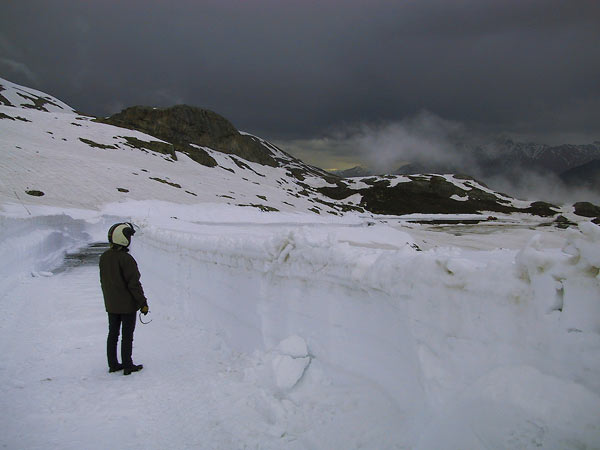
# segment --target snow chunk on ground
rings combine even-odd
[[[276,348],[281,354],[275,355],[272,361],[272,366],[277,387],[282,390],[287,390],[291,389],[297,384],[304,374],[312,359],[308,355],[308,348],[304,339],[299,336],[295,335],[282,340]]]
[[[273,360],[272,363],[277,387],[283,390],[288,390],[294,387],[302,377],[306,369],[310,363],[310,357],[300,358],[293,358],[287,355],[276,355]]]
[[[581,223],[580,231],[570,230],[566,244],[561,252],[544,249],[539,235],[534,236],[527,245],[515,257],[516,266],[519,276],[529,284],[531,297],[538,308],[546,315],[555,311],[561,312],[560,322],[570,332],[582,332],[589,331],[600,334],[600,303],[595,295],[589,294],[599,290],[600,244],[600,227],[591,223]]]
[[[299,336],[295,335],[287,338],[280,342],[277,348],[283,355],[287,355],[294,358],[299,358],[308,356],[308,348],[306,343],[304,339]]]

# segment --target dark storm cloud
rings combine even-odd
[[[164,106],[182,102],[212,109],[229,118],[237,127],[270,138],[310,138],[347,124],[401,121],[424,110],[449,120],[492,131],[508,131],[541,136],[559,133],[593,136],[600,127],[600,2],[571,0],[462,0],[412,1],[335,0],[138,1],[50,1],[10,0],[3,5],[0,20],[0,72],[5,78],[52,93],[84,112],[106,115],[133,104]]]

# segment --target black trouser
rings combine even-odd
[[[109,331],[107,341],[107,356],[109,368],[117,367],[118,363],[117,354],[117,347],[120,330],[122,325],[121,352],[121,359],[124,367],[130,367],[133,365],[132,356],[133,338],[136,322],[136,312],[123,314],[108,313]]]

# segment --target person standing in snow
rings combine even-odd
[[[109,330],[107,341],[107,356],[110,373],[123,370],[124,376],[141,370],[143,366],[134,364],[132,358],[133,338],[136,322],[136,314],[139,309],[144,315],[148,313],[148,304],[140,280],[140,274],[135,260],[128,252],[131,238],[135,232],[132,223],[118,223],[109,228],[108,237],[110,248],[101,255],[99,264],[101,288],[103,292],[105,307],[108,314]],[[117,342],[122,327],[121,348],[121,363],[118,362],[117,353]]]

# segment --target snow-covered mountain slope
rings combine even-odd
[[[0,78],[0,105],[31,109],[48,112],[54,112],[75,113],[75,110],[63,102],[45,93],[13,83],[9,81]]]
[[[201,149],[217,162],[213,168],[200,164],[182,152],[163,151],[171,145],[144,133],[96,122],[93,118],[75,113],[73,109],[53,98],[18,86],[4,80],[0,80],[5,98],[9,104],[0,106],[0,147],[3,157],[0,173],[0,199],[1,203],[14,202],[51,206],[90,207],[100,208],[104,204],[128,200],[161,200],[184,204],[209,203],[221,203],[254,207],[262,210],[305,211],[338,214],[344,209],[320,194],[298,184],[298,173],[321,174],[319,170],[303,164],[270,144],[260,140],[281,163],[276,167],[246,161],[238,156],[206,148]],[[23,91],[30,97],[37,95],[55,107],[43,112],[15,102]]]
[[[281,211],[339,215],[348,211],[371,212],[376,214],[521,212],[552,216],[559,211],[547,208],[531,208],[531,202],[520,202],[491,190],[472,179],[447,175],[369,177],[342,180],[317,168],[305,164],[263,139],[236,131],[231,124],[215,113],[184,106],[162,109],[130,108],[108,119],[100,120],[79,114],[59,100],[0,79],[3,97],[0,113],[0,148],[4,161],[0,168],[0,201],[51,206],[90,207],[100,209],[103,205],[129,200],[161,200],[187,204],[219,203],[256,208],[263,211]]]
[[[210,168],[197,163],[184,154],[178,153],[176,162],[170,155],[137,148],[145,142],[157,142],[156,138],[138,132],[93,122],[92,118],[70,113],[49,113],[1,106],[0,140],[3,162],[0,168],[0,199],[1,203],[21,201],[34,204],[100,208],[103,204],[128,200],[146,200],[153,199],[188,204],[211,202],[253,206],[258,208],[284,210],[302,210],[317,209],[324,212],[339,212],[338,208],[315,203],[315,199],[298,194],[304,189],[295,183],[286,168],[265,166],[209,149],[203,149],[218,162],[218,167]],[[45,194],[38,197],[30,195],[34,191]]]

